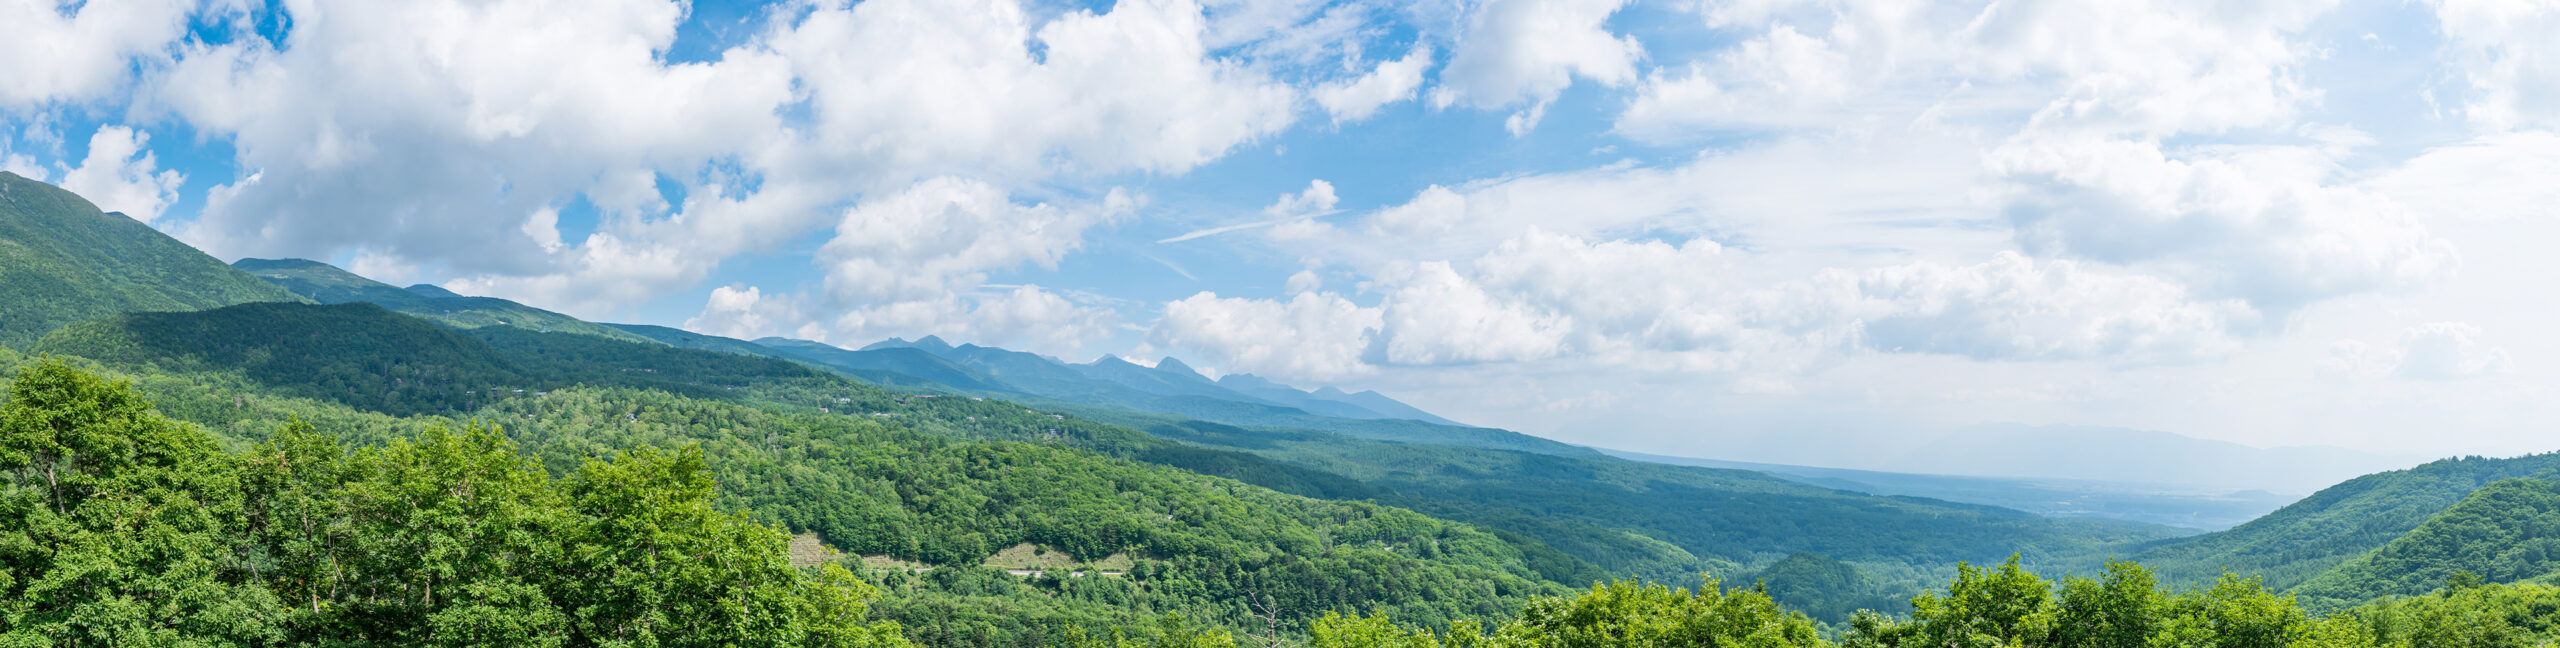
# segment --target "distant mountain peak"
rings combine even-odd
[[[1333,386],[1328,385],[1320,388],[1310,393],[1315,396],[1330,399],[1345,397],[1352,395]]]
[[[1198,371],[1177,359],[1170,356],[1165,356],[1155,366],[1156,370],[1181,374],[1206,379]]]
[[[911,346],[932,351],[945,351],[953,349],[952,345],[935,335],[928,335],[915,340]]]

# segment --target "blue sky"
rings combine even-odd
[[[223,257],[316,257],[390,282],[427,282],[606,320],[667,324],[733,336],[791,335],[845,345],[929,334],[1086,360],[1108,353],[1317,385],[1378,389],[1461,420],[1637,450],[1815,463],[1822,439],[2012,422],[2139,427],[2260,445],[2333,444],[2391,453],[2543,451],[2560,412],[2560,311],[2543,305],[2560,194],[2560,5],[2479,0],[2221,3],[2190,0],[2026,4],[1793,0],[1131,0],[1127,2],[511,0],[1,3],[0,88],[0,167],[64,185]]]

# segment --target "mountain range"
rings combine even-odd
[[[2083,482],[2031,484],[1953,477],[1621,456],[1505,430],[1456,424],[1371,392],[1304,390],[1241,374],[1211,378],[1171,357],[1145,365],[1110,356],[1086,363],[926,337],[847,349],[799,339],[739,340],[656,326],[601,324],[501,299],[459,296],[430,286],[394,287],[315,261],[245,259],[232,266],[52,186],[0,173],[0,368],[14,372],[45,352],[126,376],[171,416],[202,425],[242,448],[298,420],[361,444],[388,444],[443,425],[496,425],[548,470],[642,446],[706,447],[724,506],[863,557],[889,590],[882,609],[896,618],[977,624],[925,644],[975,645],[973,636],[1029,637],[1080,622],[1134,623],[1155,612],[1180,611],[1238,628],[1256,617],[1225,602],[1277,592],[1297,622],[1331,610],[1408,610],[1444,619],[1501,612],[1522,597],[1619,577],[1692,582],[1699,574],[1774,579],[1766,591],[1822,610],[1833,623],[1855,608],[1901,601],[1966,561],[1988,564],[2012,555],[2050,573],[2095,574],[2109,558],[2134,558],[2183,588],[2237,572],[2327,607],[2424,592],[2469,573],[2504,582],[2560,580],[2560,454],[2443,460],[2343,480],[2250,521],[2212,532],[2038,508],[2059,493],[2097,483],[2291,484],[2363,459],[2298,448],[2250,453],[2210,442],[2128,430],[1998,426],[1881,449],[1839,448],[1841,464],[1892,455],[1905,465],[1963,466],[2040,461]],[[1153,578],[1081,583],[1010,576],[996,565],[1055,553],[1061,565],[1109,564]],[[2056,462],[2064,442],[2089,459]],[[2286,473],[2283,460],[2316,467]]]

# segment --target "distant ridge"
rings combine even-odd
[[[196,310],[253,302],[302,302],[292,293],[259,280],[123,214],[104,212],[85,199],[65,189],[0,170],[0,294],[10,298],[0,300],[0,344],[24,346],[48,332],[71,323],[123,312]]]
[[[2268,585],[2279,590],[2290,589],[2349,560],[2376,549],[2409,532],[2485,486],[2505,479],[2549,477],[2560,471],[2560,452],[2501,459],[2472,457],[2445,459],[2408,469],[2371,474],[2340,483],[2262,517],[2228,530],[2157,546],[2132,557],[2160,572],[2164,579],[2179,582],[2205,582],[2225,571],[2264,577]]]
[[[238,260],[232,266],[303,297],[322,304],[370,303],[401,313],[419,316],[458,328],[470,329],[488,326],[508,326],[530,330],[568,332],[633,342],[651,342],[650,338],[500,298],[463,296],[433,285],[419,284],[402,289],[364,277],[326,263],[304,259],[249,259]]]

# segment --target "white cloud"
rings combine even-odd
[[[1313,292],[1322,288],[1322,279],[1313,269],[1306,269],[1293,274],[1286,281],[1284,292],[1291,295]]]
[[[354,248],[444,270],[463,286],[549,303],[571,300],[608,313],[634,303],[604,298],[657,295],[699,280],[725,258],[772,249],[826,225],[834,208],[956,173],[1011,188],[1123,172],[1179,173],[1291,125],[1301,104],[1298,91],[1250,65],[1211,53],[1201,6],[1185,0],[1130,0],[1105,13],[1077,11],[1037,19],[1011,0],[828,2],[774,9],[743,41],[703,62],[668,62],[687,5],[666,0],[432,1],[386,5],[294,5],[290,42],[190,43],[174,63],[149,72],[144,101],[234,145],[240,177],[209,192],[203,215],[176,230],[184,238],[219,255],[327,257]],[[590,237],[562,241],[542,219],[583,200],[603,212]]]
[[[1393,269],[1379,280],[1394,287],[1384,305],[1384,360],[1395,364],[1422,365],[1523,361],[1545,359],[1559,354],[1572,325],[1570,319],[1490,294],[1483,287],[1461,276],[1446,262],[1420,262]]]
[[[1448,231],[1462,222],[1467,214],[1467,197],[1439,185],[1431,185],[1419,192],[1408,202],[1377,211],[1370,216],[1369,221],[1372,231],[1408,236],[1428,236]]]
[[[753,339],[780,334],[786,328],[807,320],[790,299],[780,297],[768,299],[759,287],[732,285],[714,287],[700,313],[684,322],[683,328],[701,333],[745,339]]]
[[[1335,123],[1356,122],[1366,119],[1387,105],[1413,98],[1424,79],[1424,73],[1432,63],[1433,51],[1428,45],[1418,43],[1402,59],[1380,62],[1366,75],[1320,86],[1312,92],[1313,98],[1331,117]]]
[[[1959,267],[1927,262],[1859,271],[1828,271],[1814,281],[1818,309],[1843,309],[1822,315],[1855,322],[1859,345],[1878,351],[1935,353],[1986,359],[2021,360],[2092,359],[2120,363],[2178,363],[2221,356],[2239,350],[2238,336],[2259,328],[2257,313],[2239,300],[2196,301],[2180,285],[2144,275],[2099,272],[2067,260],[2039,261],[2010,252],[1980,264]]]
[[[158,170],[155,155],[146,150],[149,134],[120,126],[106,126],[98,129],[90,139],[88,154],[79,167],[65,169],[60,186],[88,199],[103,210],[121,212],[141,222],[149,223],[159,218],[166,208],[177,201],[184,175],[174,170]]]
[[[2365,184],[2369,189],[2389,196],[2396,202],[2431,218],[2458,220],[2560,219],[2560,183],[2551,180],[2560,177],[2560,134],[2527,131],[2487,135],[2468,142],[2428,150]]]
[[[835,303],[849,305],[938,299],[985,284],[987,272],[1027,265],[1052,268],[1068,253],[1082,246],[1085,230],[1125,216],[1136,200],[1116,191],[1095,205],[1015,204],[1004,190],[981,181],[934,177],[901,191],[865,201],[844,213],[831,240],[822,247],[817,259],[828,271],[825,290]]]
[[[2439,24],[2453,59],[2469,82],[2474,93],[2462,108],[2466,117],[2490,131],[2532,127],[2560,127],[2560,37],[2560,4],[2527,0],[2433,0]]]
[[[883,0],[847,6],[825,5],[770,41],[788,60],[810,95],[817,123],[813,155],[853,156],[867,172],[892,174],[891,181],[938,174],[1104,173],[1127,169],[1179,173],[1292,123],[1297,92],[1236,61],[1213,57],[1202,39],[1205,23],[1199,5],[1183,0],[1128,0],[1099,15],[1079,10],[1038,25],[1010,0]]]
[[[1246,372],[1273,378],[1330,381],[1372,373],[1374,369],[1362,359],[1382,322],[1380,309],[1361,307],[1337,295],[1302,290],[1286,301],[1228,298],[1205,292],[1165,304],[1164,315],[1150,332],[1147,342],[1151,347],[1188,349],[1201,353],[1222,372]]]
[[[186,34],[188,19],[198,6],[191,0],[141,0],[71,3],[54,0],[0,0],[0,25],[9,25],[7,38],[0,38],[0,73],[0,110],[24,109],[56,102],[78,103],[105,98],[127,85],[137,59],[154,62],[166,61],[168,51]]]
[[[1905,3],[1784,1],[1696,4],[1709,26],[1751,35],[1678,68],[1651,72],[1616,125],[1620,134],[1663,142],[1724,128],[1860,129],[1893,122],[2001,123],[2011,127],[2031,113],[2036,128],[2158,135],[2280,125],[2321,95],[2303,85],[2297,67],[2320,52],[2299,36],[2334,3],[2327,0],[2266,2],[2237,6],[2200,0],[2142,0],[2096,3]]]
[[[2344,295],[2406,288],[2442,278],[2453,270],[2458,258],[2451,244],[2431,234],[2412,214],[2382,194],[2331,181],[2336,168],[2327,152],[2301,147],[2222,147],[2170,152],[2151,142],[2078,138],[2027,138],[1989,154],[1989,165],[2010,184],[2003,209],[2014,227],[2018,244],[2029,253],[2148,267],[2182,280],[2209,297],[2237,297],[2277,311]]]
[[[1434,105],[1502,109],[1526,103],[1529,107],[1512,116],[1507,125],[1514,135],[1526,134],[1540,119],[1546,107],[1578,77],[1611,86],[1623,85],[1637,79],[1636,63],[1645,55],[1640,42],[1608,32],[1605,21],[1625,4],[1625,0],[1490,0],[1475,9],[1466,33],[1456,45],[1432,95]]]
[[[2405,329],[2392,346],[2379,348],[2357,340],[2339,340],[2332,345],[2328,365],[2334,370],[2366,376],[2425,381],[2451,381],[2503,374],[2509,370],[2510,357],[2507,351],[2483,342],[2480,328],[2463,322],[2430,322]]]
[[[2450,322],[2435,322],[2414,327],[2403,334],[2400,343],[2400,361],[2394,371],[2394,377],[2422,380],[2449,380],[2499,374],[2507,370],[2509,360],[2506,352],[2482,342],[2480,329],[2467,324]]]
[[[789,67],[771,53],[739,48],[707,63],[669,64],[661,59],[686,12],[683,4],[658,0],[604,0],[460,2],[435,1],[374,5],[296,5],[286,44],[245,37],[220,45],[191,44],[176,64],[153,77],[149,98],[209,135],[230,138],[243,176],[210,192],[203,215],[179,233],[217,255],[327,256],[353,247],[445,268],[476,283],[517,295],[655,292],[670,285],[604,286],[593,282],[697,278],[715,261],[766,240],[790,237],[814,223],[812,205],[761,212],[772,219],[736,220],[716,208],[645,224],[648,213],[610,213],[598,230],[612,236],[550,248],[534,236],[491,238],[487,233],[519,231],[526,216],[585,197],[611,210],[648,208],[657,201],[633,189],[661,175],[686,187],[691,202],[717,201],[737,179],[733,167],[757,168],[752,156],[782,129],[777,109],[794,97]],[[673,272],[598,272],[638,249]],[[789,177],[766,178],[764,192],[789,194]]]
[[[1061,354],[1072,353],[1117,331],[1117,315],[1107,308],[1077,302],[1034,285],[1000,286],[989,284],[989,273],[1029,266],[1049,268],[1082,245],[1086,230],[1124,217],[1139,201],[1116,191],[1091,204],[1018,204],[1003,190],[982,181],[936,177],[849,208],[815,259],[828,271],[821,289],[809,294],[775,295],[754,286],[719,287],[688,326],[740,335],[789,334],[859,343],[892,336],[915,337],[926,335]]]

